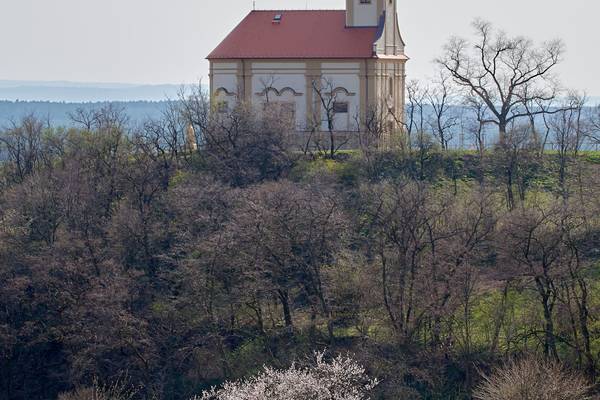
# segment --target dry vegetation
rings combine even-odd
[[[579,375],[565,370],[558,364],[530,358],[517,361],[512,361],[494,371],[493,375],[485,378],[483,383],[475,390],[474,398],[478,400],[569,400],[576,399],[581,400],[592,399],[589,395],[590,389],[588,382]]]

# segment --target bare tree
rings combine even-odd
[[[101,130],[105,131],[110,130],[117,130],[122,131],[127,128],[130,121],[128,116],[122,106],[117,106],[112,103],[106,106],[98,108],[87,109],[80,107],[73,112],[68,114],[71,121],[88,131],[97,130]]]
[[[569,269],[575,268],[573,262],[577,249],[572,241],[581,224],[580,219],[561,202],[553,202],[549,205],[539,204],[510,213],[502,224],[500,252],[503,264],[512,271],[514,277],[521,280],[523,284],[535,291],[541,306],[544,324],[539,333],[544,336],[540,340],[544,347],[544,354],[555,361],[559,361],[558,343],[572,345],[568,340],[558,333],[556,308],[561,297],[561,282],[567,282],[572,278]],[[531,329],[532,335],[537,336],[537,329]]]
[[[487,145],[486,128],[489,123],[489,109],[483,100],[479,97],[470,95],[466,97],[465,102],[468,109],[466,129],[471,135],[481,159],[483,159]],[[472,119],[468,117],[472,115]]]
[[[359,133],[359,144],[364,151],[367,149],[375,149],[380,147],[386,128],[385,124],[386,118],[386,113],[381,107],[374,107],[369,110],[361,121],[358,113],[355,117],[356,126]]]
[[[211,106],[208,93],[203,89],[201,81],[197,86],[192,87],[189,93],[183,88],[179,91],[178,101],[180,112],[182,117],[190,126],[193,129],[195,142],[196,142],[194,147],[198,150],[202,149],[205,142],[205,133],[209,123]]]
[[[248,190],[243,199],[230,227],[241,254],[237,258],[243,265],[242,270],[249,270],[248,266],[256,265],[256,270],[251,270],[248,276],[258,280],[262,292],[271,292],[281,304],[285,326],[289,329],[293,328],[293,319],[295,299],[300,291],[307,300],[311,313],[311,320],[314,325],[318,314],[324,315],[330,339],[334,336],[332,311],[325,288],[322,269],[334,260],[335,253],[344,242],[344,217],[334,195],[321,187],[310,187],[304,188],[286,181],[281,181],[276,183],[266,183]]]
[[[51,142],[52,136],[56,139],[61,139],[57,136],[52,134],[46,135],[50,130],[48,123],[38,118],[32,114],[23,117],[19,122],[13,121],[11,127],[4,131],[0,131],[0,160],[8,161],[7,166],[9,180],[13,182],[21,183],[29,176],[43,167],[51,168],[53,163],[53,157],[57,155],[54,151],[60,149],[60,144]]]
[[[425,101],[428,95],[427,88],[424,88],[418,80],[413,80],[408,83],[407,88],[408,101],[406,115],[407,113],[407,120],[405,124],[409,147],[411,146],[414,135],[421,134],[425,131],[426,120],[425,113]]]
[[[80,126],[87,131],[91,131],[95,127],[97,123],[97,111],[93,109],[87,109],[82,107],[78,107],[75,111],[68,113],[68,117],[69,117],[71,121]]]
[[[547,150],[551,136],[551,128],[548,121],[554,115],[548,111],[558,108],[558,105],[555,104],[555,99],[551,99],[546,101],[539,100],[534,103],[530,102],[525,104],[525,108],[529,115],[528,117],[531,129],[534,136],[539,145],[538,150],[539,155],[542,156]],[[543,123],[541,125],[537,123],[539,115],[534,114],[532,110],[540,110],[544,111],[541,116]],[[567,112],[567,109],[563,110]]]
[[[146,120],[141,125],[134,133],[134,141],[138,149],[144,152],[162,166],[165,172],[174,167],[178,167],[182,161],[190,161],[190,156],[199,149],[199,138],[196,134],[196,129],[203,131],[208,127],[203,115],[202,127],[192,121],[192,115],[198,116],[198,112],[202,113],[205,109],[196,110],[194,100],[185,97],[185,92],[183,88],[180,94],[180,101],[168,101],[160,117]],[[191,97],[195,96],[193,91]],[[202,96],[202,92],[197,95]]]
[[[517,202],[514,191],[516,185],[518,192],[518,200],[524,201],[527,192],[534,177],[535,172],[540,164],[539,154],[534,150],[538,148],[530,124],[516,124],[511,123],[511,126],[496,145],[494,149],[493,161],[496,165],[496,170],[500,173],[505,185],[507,205],[510,210],[515,209]]]
[[[504,136],[510,123],[521,118],[553,111],[539,109],[527,111],[524,106],[530,102],[549,100],[557,96],[558,86],[553,74],[555,67],[561,61],[563,53],[563,44],[559,39],[545,43],[540,47],[535,47],[532,41],[523,37],[510,37],[502,32],[495,32],[491,24],[477,19],[473,24],[478,39],[473,43],[461,38],[452,38],[445,47],[445,54],[436,60],[440,67],[449,72],[456,84],[463,88],[467,93],[481,98],[490,111],[492,118],[485,121],[498,126],[500,136]]]
[[[263,88],[263,92],[265,99],[266,103],[270,103],[270,95],[272,90],[275,89],[275,84],[277,80],[276,76],[270,75],[267,77],[263,77],[259,79],[260,82]]]
[[[562,196],[566,199],[568,196],[568,191],[566,183],[568,170],[569,165],[572,157],[578,154],[585,138],[587,129],[584,119],[584,112],[586,100],[585,96],[580,96],[576,94],[572,94],[567,101],[565,105],[559,107],[560,112],[549,116],[545,116],[544,122],[549,132],[553,135],[554,143],[554,148],[557,152],[558,160],[558,178]]]
[[[428,339],[434,347],[442,344],[443,319],[455,313],[457,305],[462,301],[463,311],[468,315],[470,311],[475,274],[471,264],[494,228],[494,220],[490,208],[490,196],[486,195],[469,197],[464,204],[459,204],[447,193],[438,193],[432,197],[431,189],[424,183],[409,183],[397,185],[370,186],[365,188],[364,197],[367,204],[367,214],[373,223],[371,232],[376,261],[380,275],[381,298],[391,326],[400,342],[406,344],[412,342],[422,330],[426,330]],[[466,337],[470,328],[465,323]]]
[[[450,77],[446,72],[442,70],[438,78],[426,93],[427,103],[431,108],[432,114],[429,119],[429,124],[433,133],[437,138],[443,150],[448,150],[448,144],[453,138],[454,132],[454,128],[458,126],[460,119],[456,111],[452,109],[452,102],[454,95]]]
[[[411,151],[416,148],[420,179],[423,180],[425,176],[425,165],[431,155],[431,151],[435,146],[434,139],[427,128],[429,127],[428,120],[427,102],[429,94],[429,88],[424,86],[418,80],[414,80],[408,83],[407,90],[408,98],[406,122],[404,125],[407,136],[409,149]]]
[[[254,110],[251,104],[240,102],[231,110],[224,113],[211,113],[206,121],[207,125],[203,128],[202,137],[203,144],[202,153],[207,159],[209,168],[214,171],[217,176],[234,186],[244,186],[266,179],[280,177],[292,164],[292,155],[289,151],[289,120],[282,116],[282,110],[277,108],[259,113]]]
[[[586,222],[585,213],[585,206],[575,208],[571,206],[569,211],[570,217],[562,227],[565,237],[565,253],[562,264],[565,271],[563,278],[560,283],[561,294],[560,299],[568,311],[570,318],[568,318],[573,333],[571,339],[578,358],[578,367],[584,369],[591,380],[596,378],[596,360],[592,351],[591,333],[590,324],[591,320],[590,297],[591,291],[590,272],[594,265],[594,261],[587,255],[586,249],[595,241],[594,234]]]
[[[313,124],[317,131],[320,130],[323,121],[327,126],[327,132],[329,140],[327,152],[329,156],[333,158],[338,151],[342,147],[348,142],[348,138],[342,138],[336,135],[336,129],[335,125],[339,94],[333,80],[325,77],[321,77],[312,81],[312,87],[318,101],[319,110],[315,110],[315,114],[313,117]],[[317,146],[319,146],[320,140],[316,140]]]
[[[600,105],[598,105],[594,110],[591,117],[591,130],[589,134],[589,138],[596,144],[600,144]]]

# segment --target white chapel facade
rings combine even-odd
[[[404,44],[398,24],[396,0],[346,0],[346,10],[252,11],[221,43],[207,58],[210,64],[210,88],[211,100],[221,111],[232,108],[237,101],[243,100],[261,109],[267,100],[283,104],[291,111],[296,132],[313,129],[328,130],[321,96],[335,96],[335,107],[334,127],[337,132],[357,131],[357,122],[371,111],[384,110],[390,129],[398,128],[403,119],[405,100],[405,64],[408,59],[404,52]]]

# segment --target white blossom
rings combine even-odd
[[[351,358],[339,356],[329,362],[324,359],[324,353],[315,353],[313,365],[306,367],[298,367],[296,363],[286,370],[278,370],[267,367],[258,376],[241,381],[225,383],[221,388],[214,388],[194,400],[369,400],[368,394],[379,382],[375,379],[370,379],[366,373],[365,369]]]

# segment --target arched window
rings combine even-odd
[[[394,82],[392,77],[390,77],[388,81],[388,92],[389,96],[393,97],[394,93],[394,89],[393,86]]]

